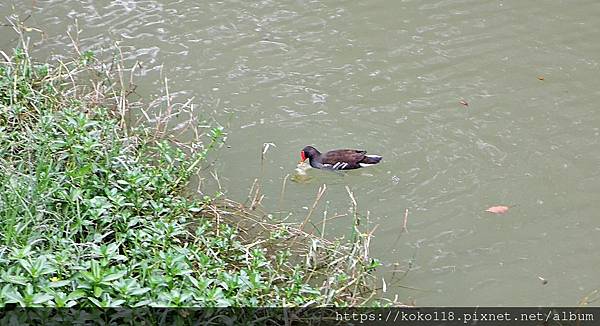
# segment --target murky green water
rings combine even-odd
[[[219,151],[213,170],[230,197],[244,201],[254,179],[261,176],[260,150],[265,141],[277,145],[266,153],[262,178],[265,208],[293,212],[291,219],[303,220],[321,184],[327,184],[327,191],[312,219],[319,224],[325,208],[330,216],[347,213],[350,201],[344,186],[351,187],[363,212],[368,210],[371,227],[378,225],[371,252],[387,265],[382,271],[388,282],[387,296],[422,305],[574,305],[588,293],[600,287],[598,250],[600,246],[600,87],[600,3],[596,1],[263,1],[228,1],[209,3],[193,1],[25,1],[7,0],[0,4],[1,17],[17,12],[22,18],[31,15],[25,24],[45,31],[45,41],[38,46],[39,53],[63,54],[69,51],[66,30],[78,20],[82,48],[100,49],[119,41],[127,58],[140,60],[145,77],[137,91],[148,100],[164,95],[163,82],[167,76],[174,101],[193,97],[199,114],[212,115],[228,128],[228,147]],[[283,202],[279,199],[285,175],[293,173],[301,148],[310,143],[323,150],[352,146],[385,156],[381,165],[340,175],[312,170],[309,183],[287,182]],[[350,234],[351,217],[340,217],[328,223],[326,235]],[[8,27],[3,27],[0,45],[5,52],[16,43]],[[506,215],[483,213],[488,206],[514,205]],[[391,283],[393,269],[405,270],[410,265],[410,271],[399,282]],[[409,208],[408,233],[401,232],[405,208]],[[217,183],[208,177],[204,189],[213,191]],[[549,280],[545,286],[537,276]]]

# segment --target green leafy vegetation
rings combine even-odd
[[[127,86],[118,82],[125,70],[123,63],[101,64],[89,50],[72,61],[37,64],[20,47],[10,56],[2,52],[6,60],[0,66],[0,308],[9,304],[25,307],[125,307],[148,306],[186,307],[344,305],[364,304],[373,294],[371,273],[379,264],[367,256],[368,235],[354,232],[353,243],[328,242],[288,224],[276,223],[232,201],[216,196],[200,196],[188,190],[189,180],[198,174],[209,152],[221,143],[225,133],[217,126],[203,131],[187,146],[161,130],[169,121],[134,123],[126,120],[139,105],[126,102]]]

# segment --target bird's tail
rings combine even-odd
[[[375,164],[379,163],[382,159],[382,156],[376,155],[365,155],[365,156],[361,162],[361,163],[368,164]]]

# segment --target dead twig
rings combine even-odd
[[[301,224],[299,228],[302,231],[304,227],[310,218],[314,210],[318,204],[321,198],[327,189],[326,184],[323,184],[319,189],[315,200],[303,222]]]
[[[402,230],[408,233],[407,224],[408,220],[408,216],[409,210],[410,209],[406,208],[405,211],[403,223],[403,228]]]

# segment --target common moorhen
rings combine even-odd
[[[318,150],[311,146],[306,146],[301,152],[301,160],[305,161],[308,157],[310,165],[314,168],[321,169],[343,170],[347,170],[370,166],[378,163],[382,160],[382,156],[376,155],[366,155],[367,151],[348,149],[341,149],[329,151],[322,155]]]

